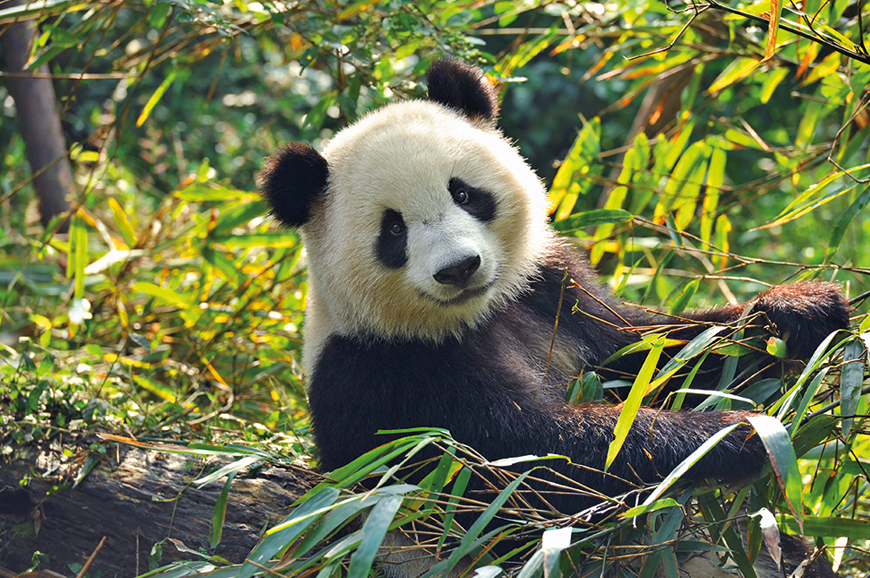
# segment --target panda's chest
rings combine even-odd
[[[565,390],[569,382],[579,374],[588,360],[582,345],[567,337],[564,331],[560,332],[554,322],[522,307],[512,307],[494,318],[484,330],[466,340],[474,356],[481,360],[480,369],[491,368],[493,361],[500,371],[509,374],[512,380],[520,379],[539,396],[542,392],[551,403],[563,403]]]

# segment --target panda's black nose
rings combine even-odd
[[[452,265],[444,268],[434,274],[434,278],[438,283],[461,286],[466,285],[469,279],[480,266],[481,260],[479,256],[474,256]]]

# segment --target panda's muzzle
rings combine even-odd
[[[478,254],[443,268],[433,275],[434,279],[441,284],[463,287],[467,286],[468,282],[471,277],[478,269],[481,263],[481,259]]]

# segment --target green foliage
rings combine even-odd
[[[643,0],[622,0],[616,4],[410,0],[281,3],[146,0],[114,3],[58,1],[0,9],[0,23],[33,18],[42,26],[32,49],[31,68],[47,62],[53,72],[77,177],[70,235],[62,237],[38,228],[24,145],[16,133],[14,104],[0,84],[0,436],[4,454],[66,432],[117,432],[195,442],[256,444],[285,459],[312,461],[300,357],[306,289],[304,252],[294,231],[275,231],[253,189],[262,158],[286,141],[307,141],[316,146],[367,111],[393,99],[423,96],[422,75],[434,58],[448,53],[479,63],[502,85],[502,125],[550,186],[556,228],[590,250],[591,259],[621,296],[671,312],[750,298],[767,284],[817,276],[844,283],[852,297],[868,291],[866,247],[870,246],[867,84],[870,78],[860,2],[809,0],[798,9],[780,2],[673,4]],[[745,574],[761,538],[744,545],[727,523],[743,509],[761,519],[770,512],[782,529],[814,538],[856,575],[866,574],[869,562],[841,541],[866,549],[868,520],[865,376],[870,318],[859,308],[853,335],[832,337],[790,378],[757,380],[747,352],[768,347],[779,357],[782,343],[763,344],[749,327],[703,333],[656,371],[654,360],[635,383],[634,397],[681,407],[686,396],[707,395],[701,406],[752,408],[782,420],[787,430],[759,430],[779,468],[738,493],[707,488],[696,502],[675,471],[637,511],[634,495],[607,502],[604,519],[589,524],[574,512],[530,512],[521,508],[526,481],[508,465],[489,464],[442,432],[416,431],[361,458],[309,493],[283,523],[269,531],[248,560],[271,567],[285,555],[281,573],[366,574],[387,529],[424,527],[447,569],[467,553],[522,576],[568,574],[576,564],[591,570],[674,576],[686,551],[728,549]],[[163,576],[259,574],[258,565],[221,566],[212,560],[159,571]],[[729,357],[717,392],[692,390],[695,372],[709,354]],[[470,477],[487,474],[501,483],[491,497],[517,507],[500,512],[465,492]],[[421,483],[407,483],[415,452],[432,443],[446,452]],[[565,393],[572,404],[603,398],[601,379],[589,371]],[[231,485],[233,477],[264,458],[240,449],[234,467],[202,482]],[[526,539],[509,560],[496,558],[491,546],[512,536]],[[673,374],[689,371],[682,389],[665,401],[655,398]],[[223,513],[220,501],[212,521],[212,545],[221,540]],[[482,516],[466,529],[454,523],[457,511]],[[376,491],[363,492],[355,485],[369,474],[379,480]],[[662,346],[651,332],[643,347],[658,356]],[[104,448],[97,446],[83,462],[93,465]],[[544,474],[543,460],[529,476]]]

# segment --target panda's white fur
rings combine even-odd
[[[486,319],[491,312],[517,296],[552,251],[555,240],[547,221],[547,195],[538,177],[499,130],[482,122],[470,123],[464,115],[429,101],[408,101],[386,106],[364,117],[350,129],[339,132],[322,153],[331,168],[326,192],[312,207],[311,219],[301,229],[310,265],[304,365],[312,369],[324,342],[333,333],[348,335],[366,334],[378,338],[417,338],[438,342],[448,335],[458,335]],[[400,212],[408,228],[408,265],[396,270],[386,270],[373,259],[372,242],[378,236],[382,212],[388,208]],[[497,199],[498,209],[494,221],[484,224],[454,204],[446,186],[451,177],[472,175],[470,185],[488,190]],[[466,288],[435,282],[432,274],[465,255],[480,254],[481,264]]]

